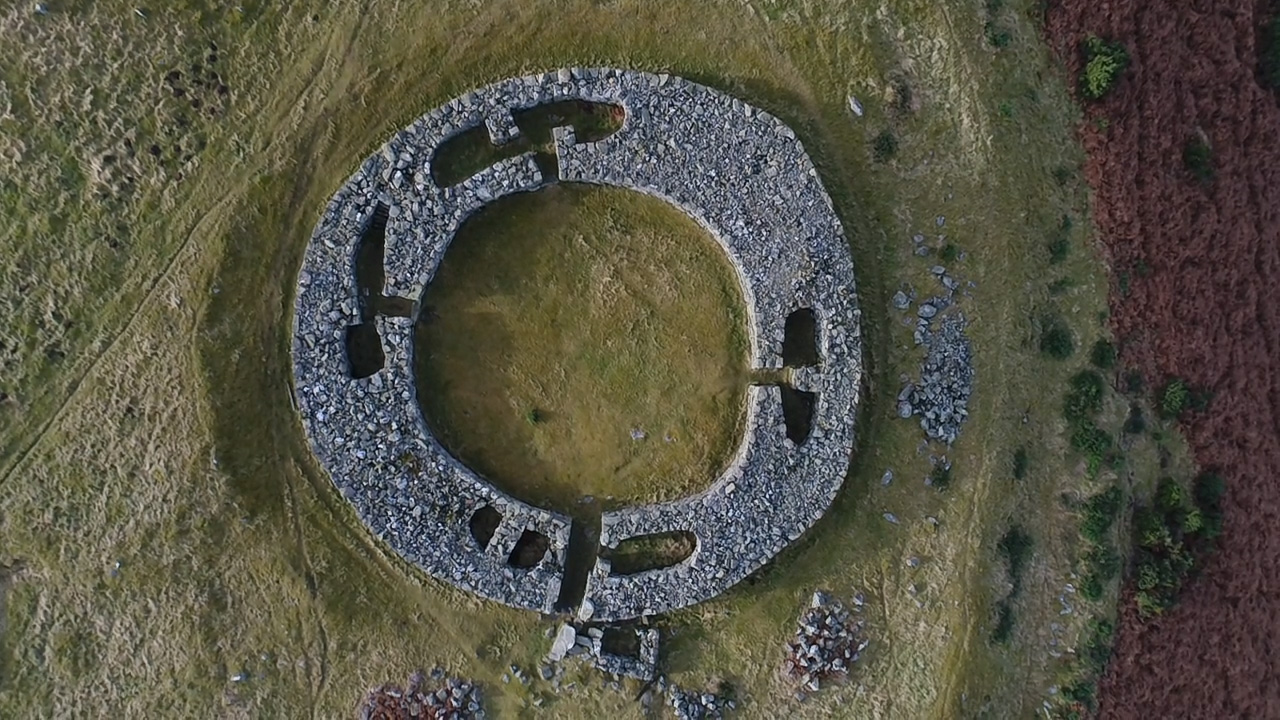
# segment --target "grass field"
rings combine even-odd
[[[425,296],[417,338],[420,396],[429,425],[456,456],[516,496],[571,514],[580,514],[587,496],[609,508],[681,497],[710,485],[728,461],[741,437],[747,376],[744,307],[734,272],[721,250],[695,221],[661,200],[625,190],[560,185],[494,203],[462,227]]]
[[[723,679],[736,687],[746,716],[1028,717],[1050,696],[1089,617],[1108,614],[1116,590],[1063,616],[1058,599],[1079,568],[1078,501],[1116,478],[1152,481],[1160,458],[1150,434],[1135,441],[1124,469],[1096,473],[1068,448],[1060,395],[1087,352],[1056,362],[1037,352],[1038,323],[1051,311],[1066,319],[1081,349],[1098,337],[1106,308],[1105,270],[1094,249],[1072,127],[1079,117],[1039,37],[1031,2],[589,2],[246,2],[234,7],[186,0],[136,14],[132,3],[66,1],[37,16],[26,3],[0,9],[0,342],[0,560],[6,571],[0,662],[0,716],[349,717],[366,689],[436,664],[479,680],[496,717],[638,717],[640,705],[586,672],[572,696],[498,679],[511,662],[530,669],[549,644],[541,619],[480,601],[413,572],[365,534],[311,458],[289,402],[291,295],[303,246],[327,198],[362,159],[419,114],[480,83],[566,64],[608,64],[681,74],[742,97],[788,121],[810,151],[845,225],[857,264],[870,375],[852,473],[830,513],[767,569],[719,599],[665,618],[664,672],[687,687]],[[904,282],[932,295],[931,258],[913,256],[912,234],[965,252],[948,267],[977,286],[960,307],[970,319],[977,377],[970,420],[952,451],[953,481],[945,494],[924,486],[932,455],[918,427],[893,414],[901,376],[915,374],[921,353],[889,298]],[[814,588],[867,595],[871,647],[851,680],[798,704],[776,674],[796,618]],[[1032,540],[1006,643],[989,643],[999,601],[1011,587],[997,544],[1015,522]],[[663,222],[602,194],[599,212],[623,213],[644,234]],[[1049,247],[1067,215],[1066,254],[1052,265]],[[732,357],[733,337],[703,338],[709,351]],[[1025,446],[1028,472],[1015,481],[1012,456]],[[846,108],[850,92],[867,108],[859,119]]]

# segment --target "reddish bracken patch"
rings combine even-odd
[[[1070,3],[1058,1],[1047,12],[1047,35],[1074,79],[1080,67],[1079,42],[1090,33],[1125,43],[1133,61],[1112,94],[1087,110],[1082,136],[1088,155],[1086,177],[1096,192],[1096,222],[1113,268],[1111,319],[1125,365],[1142,369],[1150,386],[1174,375],[1215,393],[1208,409],[1185,418],[1183,426],[1199,465],[1218,470],[1226,478],[1225,528],[1218,552],[1206,559],[1202,574],[1184,590],[1181,604],[1157,620],[1140,623],[1130,595],[1123,604],[1115,655],[1099,690],[1104,718],[1280,718],[1280,293],[1280,109],[1275,92],[1259,84],[1257,37],[1265,8],[1256,0],[1117,0]],[[1214,175],[1209,183],[1198,182],[1183,164],[1186,143],[1202,133],[1212,148]],[[1132,294],[1123,297],[1121,278],[1127,275]]]

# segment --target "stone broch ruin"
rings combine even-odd
[[[776,117],[719,92],[666,74],[576,68],[506,80],[461,96],[419,118],[365,161],[330,201],[312,236],[298,277],[293,342],[296,402],[312,451],[367,527],[402,557],[442,581],[512,606],[543,612],[565,608],[562,592],[572,519],[510,497],[450,455],[430,432],[417,405],[412,356],[417,305],[460,224],[482,206],[502,196],[563,181],[618,186],[658,197],[684,210],[713,236],[736,268],[746,302],[752,367],[782,370],[784,329],[794,312],[812,313],[818,363],[785,370],[788,386],[751,386],[745,435],[729,465],[706,491],[674,501],[603,513],[599,543],[610,548],[629,538],[671,532],[691,533],[697,544],[691,555],[673,566],[624,575],[613,572],[607,560],[596,558],[581,596],[569,599],[580,620],[607,622],[657,614],[709,599],[747,577],[808,529],[831,504],[849,468],[862,370],[860,324],[852,261],[840,222],[812,164],[793,132]],[[455,185],[441,188],[432,180],[431,163],[440,145],[469,129],[483,126],[496,147],[520,136],[512,112],[566,99],[613,104],[626,112],[621,128],[598,142],[577,142],[571,126],[554,129],[555,173],[541,171],[532,152],[502,160]],[[361,239],[372,222],[385,222],[384,295],[412,308],[398,316],[366,316],[354,267]],[[355,329],[377,333],[382,365],[372,373],[354,372],[348,342]],[[781,396],[788,389],[813,401],[806,436],[788,437]],[[532,567],[514,561],[516,545],[533,536],[548,548]],[[476,535],[471,523],[482,512],[497,522],[490,537]]]

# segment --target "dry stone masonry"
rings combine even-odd
[[[513,606],[550,613],[561,592],[571,520],[508,496],[450,455],[430,433],[417,405],[412,362],[414,317],[375,317],[383,358],[381,368],[364,378],[352,372],[346,344],[348,334],[363,322],[354,268],[361,237],[376,217],[385,218],[385,297],[403,299],[416,316],[419,301],[458,228],[473,212],[500,197],[561,181],[624,187],[664,199],[685,211],[712,235],[734,265],[746,299],[751,362],[755,368],[782,369],[784,326],[790,313],[809,310],[816,320],[817,364],[788,370],[791,386],[814,397],[809,433],[797,443],[786,435],[779,386],[750,388],[745,436],[728,468],[706,491],[677,501],[607,512],[602,519],[601,544],[610,547],[635,536],[690,531],[698,541],[691,556],[671,567],[620,576],[598,558],[577,612],[582,621],[608,622],[661,613],[714,597],[755,571],[812,525],[831,503],[849,467],[862,369],[860,323],[851,259],[843,231],[811,161],[792,131],[776,117],[716,91],[672,76],[607,69],[574,69],[506,80],[466,94],[421,117],[366,161],[333,197],[312,236],[298,279],[293,344],[296,401],[312,450],[367,527],[405,559],[446,583]],[[497,162],[457,185],[439,188],[432,179],[431,162],[442,143],[482,124],[496,146],[520,136],[512,112],[566,99],[621,105],[626,115],[620,130],[598,142],[579,143],[571,126],[554,130],[558,177],[543,175],[531,152]],[[546,551],[530,568],[513,561],[517,544],[530,532],[545,539]],[[474,533],[472,520],[480,512],[499,519],[491,535]]]

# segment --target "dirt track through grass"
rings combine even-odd
[[[747,716],[856,713],[891,717],[1024,716],[1038,707],[1060,664],[1048,654],[1048,623],[1077,627],[1058,615],[1057,596],[1076,559],[1075,516],[1058,498],[1085,485],[1066,448],[1056,392],[1076,366],[1045,361],[1034,352],[1034,319],[1049,303],[1060,307],[1084,345],[1098,333],[1105,286],[1088,241],[1087,209],[1070,127],[1075,115],[1021,4],[1000,11],[1013,42],[998,52],[983,41],[984,8],[895,0],[879,6],[793,2],[655,4],[616,2],[382,4],[378,3],[242,4],[243,12],[193,1],[150,10],[144,21],[125,2],[67,2],[42,19],[18,4],[0,15],[0,209],[18,221],[0,228],[0,449],[0,563],[23,562],[8,594],[0,716],[345,716],[367,688],[437,663],[482,681],[494,716],[622,717],[639,715],[638,705],[588,673],[569,699],[498,679],[511,661],[529,670],[548,642],[539,619],[482,602],[412,572],[367,535],[311,460],[288,400],[291,293],[301,251],[323,204],[360,159],[420,113],[478,84],[537,69],[597,63],[673,72],[740,96],[786,119],[810,150],[848,231],[858,266],[870,378],[854,470],[832,512],[774,564],[721,599],[670,617],[664,671],[690,687],[720,675],[739,687]],[[914,374],[919,355],[888,299],[902,282],[932,293],[931,259],[910,255],[915,232],[944,235],[968,254],[954,272],[978,284],[969,305],[979,382],[971,420],[953,451],[957,480],[945,497],[922,486],[932,452],[918,450],[919,428],[892,418],[899,374]],[[775,674],[795,619],[814,587],[868,594],[873,648],[853,679],[798,706]],[[985,641],[1001,579],[995,543],[1015,516],[1038,533],[1009,646],[992,648]],[[213,41],[231,98],[224,115],[196,114],[163,83],[170,70],[205,62]],[[1069,261],[1047,273],[1044,239],[1066,211],[1078,217]],[[134,186],[95,170],[128,139],[137,148]],[[1017,443],[1031,447],[1032,469],[1020,485],[1008,480],[1007,451]],[[873,163],[868,142],[886,128],[899,139],[896,157]],[[171,157],[199,135],[205,148],[184,165]],[[1065,295],[1049,297],[1053,272],[1077,281]],[[852,91],[868,111],[854,120],[845,103]],[[898,478],[886,488],[878,480],[888,466]]]

